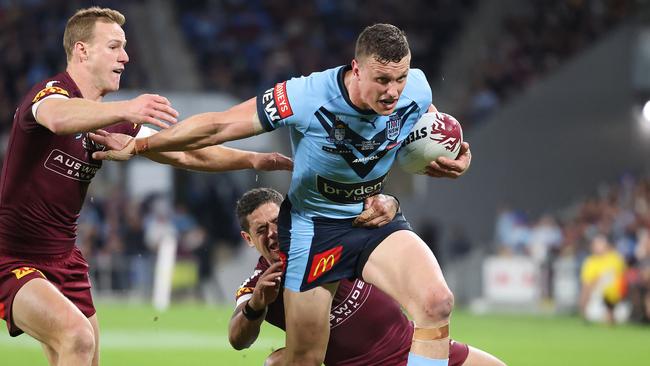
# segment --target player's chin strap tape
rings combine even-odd
[[[136,155],[141,154],[147,152],[149,149],[149,139],[150,138],[147,137],[138,139],[135,140],[134,153]]]
[[[444,326],[436,328],[423,328],[415,327],[413,337],[413,341],[431,341],[443,339],[449,337],[449,324],[444,325]]]

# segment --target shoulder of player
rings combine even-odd
[[[77,87],[69,76],[65,73],[59,73],[59,74],[45,79],[35,84],[25,96],[25,101],[31,104],[35,103],[50,95],[56,94],[68,97],[75,97],[77,93]]]
[[[303,103],[310,100],[317,101],[321,101],[329,95],[333,94],[334,91],[338,91],[337,82],[338,72],[342,66],[312,73],[308,75],[290,79],[287,81],[287,85],[289,97],[299,97],[302,104]]]
[[[406,85],[402,94],[402,96],[415,101],[421,104],[431,104],[432,92],[430,85],[423,71],[416,68],[409,69],[409,71]]]

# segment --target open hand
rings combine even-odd
[[[171,105],[170,101],[165,97],[155,94],[143,94],[126,102],[124,111],[126,120],[133,123],[140,124],[149,124],[157,126],[161,128],[166,128],[171,124],[176,124],[179,114]]]
[[[254,154],[252,161],[253,168],[257,170],[266,171],[285,170],[289,170],[289,171],[293,169],[293,161],[288,157],[276,152],[271,153],[258,153]]]

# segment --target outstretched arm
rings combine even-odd
[[[115,102],[98,102],[81,98],[51,98],[43,99],[35,109],[35,118],[38,123],[54,133],[59,135],[90,131],[121,122],[130,122],[138,124],[148,123],[163,128],[167,128],[167,123],[173,124],[177,122],[178,112],[172,108],[168,99],[160,95],[144,94],[133,99]]]
[[[278,170],[290,170],[294,167],[291,159],[279,153],[261,153],[236,149],[218,145],[207,147],[197,150],[178,152],[148,152],[142,155],[151,160],[179,168],[210,172],[216,172],[247,169],[251,169],[267,171]],[[124,148],[133,138],[127,135],[116,133],[109,133],[103,130],[99,130],[89,134],[94,141],[112,150],[119,150]]]
[[[193,150],[255,135],[261,133],[263,129],[256,111],[256,98],[252,98],[224,112],[211,112],[194,115],[172,127],[152,136],[131,141],[124,149],[118,151],[114,150],[93,153],[94,159],[127,160],[137,154],[143,154],[149,152],[178,151]]]

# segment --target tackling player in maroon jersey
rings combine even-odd
[[[330,366],[406,365],[414,330],[413,323],[407,319],[397,302],[375,287],[358,279],[341,281],[335,294],[330,315],[330,334],[324,364]],[[252,276],[244,282],[237,292],[237,305],[229,325],[229,340],[235,349],[247,348],[254,343],[264,320],[284,330],[285,324],[283,295],[281,289],[282,263],[280,259],[276,223],[283,196],[276,191],[265,187],[246,192],[237,203],[237,213],[242,229],[241,236],[261,254]],[[451,340],[449,366],[503,366],[503,362],[483,351]],[[367,208],[357,221],[361,226],[380,226],[390,221],[399,208],[394,199],[381,195],[372,197],[366,203]],[[267,359],[265,365],[281,365],[284,360],[284,347],[272,353]]]
[[[118,90],[121,75],[129,58],[125,50],[124,16],[116,10],[95,7],[80,10],[69,19],[65,29],[63,42],[67,57],[66,71],[36,84],[23,98],[15,114],[0,183],[0,317],[6,321],[10,335],[16,336],[24,332],[41,342],[50,365],[97,365],[99,361],[98,350],[98,323],[91,295],[87,261],[75,246],[77,219],[89,185],[102,163],[92,158],[92,153],[104,148],[88,138],[89,132],[103,127],[102,135],[110,133],[126,138],[151,134],[153,130],[140,125],[146,123],[162,127],[176,122],[177,113],[166,98],[158,95],[144,94],[127,101],[103,103],[103,95]],[[278,154],[262,154],[219,147],[189,153],[147,154],[148,158],[183,167],[190,163],[194,168],[216,171],[252,168],[267,170],[292,168],[290,159]]]

